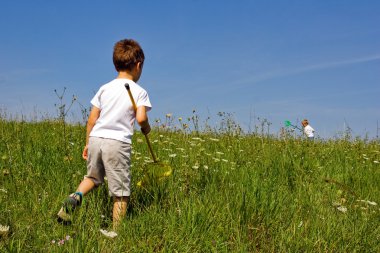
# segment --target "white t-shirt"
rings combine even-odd
[[[309,125],[308,125],[304,127],[304,133],[305,133],[307,137],[314,137],[314,134],[315,130]]]
[[[125,84],[128,83],[137,107],[141,106],[145,106],[148,112],[152,107],[147,93],[143,88],[133,81],[128,79],[115,79],[101,87],[91,101],[92,105],[100,109],[100,115],[95,124],[89,136],[113,139],[128,143],[132,143],[132,138],[134,126],[135,118],[136,117],[131,100],[125,87]]]

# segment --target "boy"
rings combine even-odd
[[[308,138],[308,139],[313,140],[314,138],[314,134],[315,130],[310,126],[308,121],[309,120],[305,119],[300,123],[302,123],[303,129],[303,130],[305,134]]]
[[[80,206],[84,195],[104,182],[105,175],[108,181],[109,194],[113,197],[113,229],[115,230],[126,213],[128,198],[130,195],[130,178],[131,149],[133,129],[135,118],[141,127],[141,131],[146,135],[151,131],[148,119],[147,113],[151,108],[151,104],[147,92],[136,83],[139,79],[141,75],[145,57],[142,49],[136,41],[129,39],[125,39],[116,43],[114,47],[113,58],[113,63],[118,74],[117,78],[106,84],[101,87],[91,101],[92,107],[87,124],[86,141],[82,156],[87,162],[87,174],[79,185],[75,193],[71,194],[64,202],[62,207],[58,213],[58,221],[63,222],[70,222],[72,212],[76,206]],[[137,106],[137,111],[135,112],[127,91],[125,87],[126,82],[129,85]]]

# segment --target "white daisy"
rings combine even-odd
[[[105,236],[112,239],[113,238],[114,238],[118,235],[117,233],[113,231],[109,231],[101,229],[100,228],[100,232]]]
[[[0,223],[0,235],[3,235],[4,236],[8,234],[9,232],[10,227],[6,225],[1,225]]]

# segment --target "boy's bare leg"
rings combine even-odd
[[[117,230],[118,227],[123,218],[125,217],[127,208],[128,201],[128,197],[114,197],[113,214],[113,229],[116,230]]]
[[[83,178],[85,179],[81,182],[76,191],[79,192],[80,192],[84,195],[85,195],[95,187],[95,186],[94,182],[91,179],[87,178]]]

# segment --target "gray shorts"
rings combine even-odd
[[[104,182],[104,177],[107,177],[109,192],[110,196],[121,197],[126,196],[130,196],[130,187],[131,175],[130,171],[131,157],[131,144],[116,140],[96,137],[90,137],[88,147],[87,172],[86,177],[92,180],[95,184],[97,186]]]

